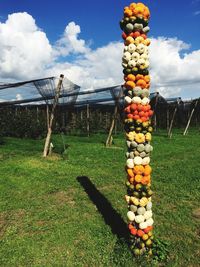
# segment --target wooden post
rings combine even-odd
[[[187,132],[192,118],[194,111],[198,103],[198,100],[196,100],[195,104],[190,114],[186,127],[184,131],[183,135],[186,135]]]
[[[119,100],[122,95],[122,91],[120,91],[118,97],[116,99],[114,111],[113,117],[112,119],[110,128],[108,136],[106,142],[106,147],[111,146],[112,144],[112,139],[113,141],[112,134],[113,130],[116,125],[116,119],[118,111],[119,101]]]
[[[106,147],[110,146],[112,143],[112,138],[113,140],[112,135],[112,134],[115,124],[116,117],[118,109],[118,107],[116,103],[115,105],[113,117],[112,119],[110,128],[108,136],[106,142]]]
[[[172,126],[173,126],[174,119],[177,111],[177,106],[175,108],[173,113],[172,120],[171,120],[170,127],[169,126],[168,137],[170,137],[171,138],[172,135]],[[178,104],[177,104],[178,105]]]
[[[46,112],[47,124],[47,131],[49,128],[49,106],[47,102],[46,108]]]
[[[167,106],[167,117],[166,115],[167,119],[166,117],[167,121],[167,130],[169,130],[169,113],[168,104]]]
[[[61,88],[64,77],[63,73],[62,75],[61,73],[58,83],[55,94],[55,96],[51,112],[49,121],[48,130],[45,143],[43,154],[43,157],[46,157],[48,153],[50,144],[51,137],[52,131],[52,127],[54,116],[55,109],[59,99]]]
[[[89,108],[89,104],[87,104],[86,108],[87,106],[87,116],[86,114],[87,118],[87,135],[89,138],[90,132],[90,115]]]
[[[36,108],[36,112],[37,124],[39,121],[39,114],[38,105]]]

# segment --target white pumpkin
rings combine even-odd
[[[140,156],[136,156],[134,159],[134,165],[141,165],[143,161],[143,160]]]
[[[136,52],[140,53],[138,54],[143,54],[145,51],[145,45],[141,43],[137,45],[136,48]]]
[[[150,157],[144,157],[142,160],[142,165],[148,165],[150,162]]]
[[[137,62],[139,60],[140,56],[140,54],[136,52],[134,52],[133,54],[132,52],[131,59]]]
[[[136,66],[136,61],[132,59],[128,61],[128,65],[131,69],[132,68]]]
[[[143,229],[147,228],[147,223],[145,222],[141,222],[139,225],[140,230],[141,229]]]
[[[137,66],[145,65],[145,61],[146,62],[144,59],[140,58],[139,58],[137,62]]]
[[[135,222],[139,224],[140,223],[144,222],[144,220],[145,220],[143,215],[136,215],[135,218]]]
[[[127,95],[124,99],[126,104],[131,104],[132,103],[132,99],[128,96]]]
[[[149,60],[145,60],[144,67],[144,68],[148,68],[150,64]]]
[[[128,220],[131,221],[131,222],[135,220],[135,216],[134,212],[130,211],[128,211],[127,214]]]
[[[137,146],[137,150],[140,152],[143,152],[145,148],[144,144],[140,144]]]
[[[152,216],[152,210],[149,210],[144,213],[144,218],[147,220],[151,218]]]
[[[150,98],[144,97],[141,102],[142,105],[146,105],[149,104],[150,100],[148,99]]]
[[[155,221],[151,218],[150,218],[146,221],[147,225],[148,226],[152,226],[154,222]]]
[[[150,93],[148,89],[143,89],[141,93],[141,96],[144,97],[149,97]]]
[[[127,68],[128,65],[127,62],[122,62],[122,66],[123,68]]]
[[[139,207],[137,210],[137,214],[140,215],[144,215],[146,211],[147,210],[143,207]]]
[[[133,92],[134,96],[138,96],[142,95],[142,89],[139,87],[135,87],[133,90]]]
[[[134,163],[133,159],[127,159],[127,160],[126,164],[128,168],[134,168]]]
[[[132,98],[132,102],[137,104],[141,104],[142,99],[140,97],[136,96]]]
[[[146,206],[146,210],[148,211],[152,209],[152,203],[153,202],[149,201]]]
[[[130,205],[130,209],[132,212],[136,212],[137,210],[137,206],[133,205]]]
[[[135,23],[134,26],[134,30],[143,30],[143,24]]]
[[[130,141],[126,141],[128,149],[129,147],[130,149],[131,142]]]
[[[149,58],[148,54],[144,52],[144,53],[140,55],[140,58],[143,58],[144,60],[148,60]]]
[[[127,51],[123,53],[123,58],[122,59],[128,62],[131,58],[131,54]]]
[[[130,153],[128,152],[126,152],[125,155],[128,159],[130,157]]]
[[[149,32],[150,28],[151,27],[147,26],[143,28],[143,32],[145,33]]]
[[[130,152],[129,154],[129,158],[133,158],[132,159],[135,157],[134,152]]]
[[[135,53],[136,47],[135,45],[131,43],[131,45],[130,43],[127,47],[128,52],[132,54],[134,51]]]

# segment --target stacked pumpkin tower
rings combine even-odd
[[[122,62],[124,77],[124,100],[125,104],[124,111],[125,118],[124,125],[128,150],[126,154],[127,158],[126,165],[127,179],[126,183],[127,189],[127,194],[125,197],[129,210],[127,214],[128,220],[128,226],[130,233],[131,249],[136,256],[145,253],[152,255],[152,241],[153,237],[152,232],[153,226],[151,197],[153,193],[151,189],[151,179],[150,154],[153,148],[150,143],[153,129],[151,125],[151,117],[154,113],[151,109],[149,96],[150,78],[148,69],[149,65],[149,54],[148,47],[151,41],[146,37],[149,30],[148,24],[150,15],[148,7],[141,3],[131,3],[130,6],[124,8],[124,17],[120,22],[120,26],[123,32],[122,37],[124,40],[124,49]]]

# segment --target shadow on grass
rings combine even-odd
[[[129,238],[127,226],[122,218],[112,206],[111,204],[105,197],[95,186],[90,180],[88,177],[84,176],[79,176],[81,177],[77,177],[77,181],[81,184],[85,191],[88,195],[90,199],[94,204],[103,217],[106,224],[110,226],[111,229],[113,234],[117,235],[117,237],[122,241],[123,239],[123,242],[128,244],[128,236]]]

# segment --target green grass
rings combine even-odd
[[[99,266],[142,266],[146,263],[139,264],[132,256],[127,246],[112,231],[110,225],[105,222],[104,218],[76,178],[80,176],[87,176],[97,189],[107,200],[115,211],[126,221],[127,206],[124,200],[125,188],[124,183],[125,177],[124,166],[125,160],[124,155],[125,149],[124,138],[121,134],[114,138],[115,145],[106,149],[103,144],[106,135],[95,135],[90,137],[66,136],[66,142],[70,145],[67,150],[68,156],[67,160],[55,154],[52,158],[45,159],[41,157],[44,141],[25,139],[5,138],[5,144],[0,147],[0,266]],[[199,266],[199,259],[200,255],[199,248],[200,232],[198,228],[199,221],[193,217],[193,211],[199,207],[200,175],[199,161],[200,149],[199,133],[193,131],[184,137],[177,131],[170,140],[161,132],[155,133],[153,140],[154,150],[152,154],[152,164],[153,169],[152,182],[152,187],[155,193],[153,197],[155,228],[154,232],[156,236],[169,243],[169,260],[163,266]],[[61,136],[54,136],[53,141],[58,151],[62,146]]]

